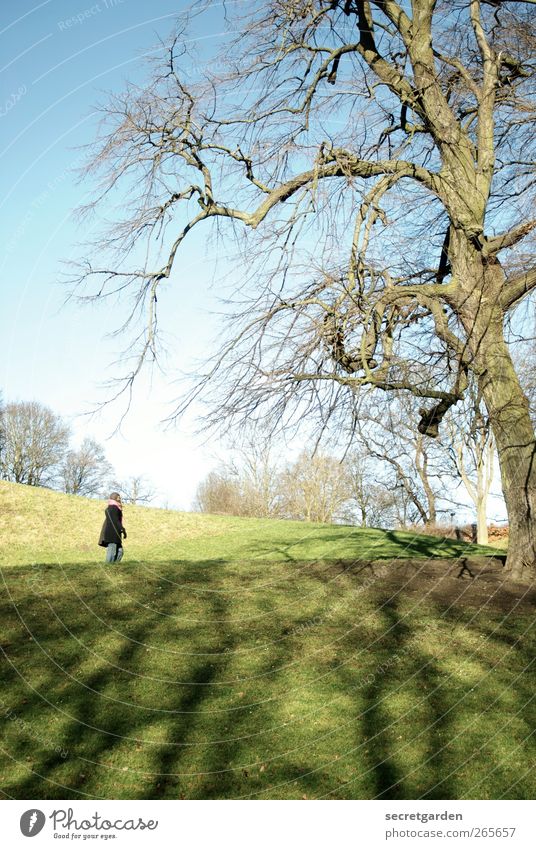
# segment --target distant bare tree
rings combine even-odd
[[[269,427],[255,426],[249,425],[242,429],[231,439],[226,440],[230,453],[230,458],[221,463],[217,471],[212,471],[198,487],[195,507],[203,512],[228,513],[235,515],[265,518],[279,516],[279,465],[274,459],[276,452],[274,444],[274,436]]]
[[[495,447],[489,419],[476,385],[472,380],[462,409],[451,412],[447,418],[444,437],[442,443],[446,448],[455,471],[475,506],[477,521],[477,542],[484,545],[488,543],[487,505],[494,474]]]
[[[268,427],[256,426],[248,426],[233,443],[234,457],[225,467],[230,475],[240,482],[243,504],[241,515],[271,517],[279,515],[279,505],[280,493],[279,488],[280,468],[274,458],[275,453],[274,438]]]
[[[349,473],[345,465],[335,458],[322,454],[309,455],[304,451],[296,461],[280,471],[271,463],[269,445],[257,443],[243,446],[233,461],[210,473],[200,485],[197,492],[196,507],[203,512],[255,517],[280,517],[317,522],[331,522],[335,519],[352,521],[354,509],[352,505],[353,496]]]
[[[382,481],[382,500],[385,512],[388,518],[387,525],[382,524],[382,527],[395,527],[403,530],[409,526],[423,526],[422,517],[412,495],[404,484],[399,483],[396,478],[388,477]]]
[[[52,486],[58,479],[59,469],[67,451],[70,432],[60,417],[47,407],[35,401],[27,402],[8,403],[4,408],[2,415],[4,446],[0,459],[0,474],[5,480],[36,486]]]
[[[134,504],[146,504],[151,502],[156,496],[156,491],[150,481],[143,475],[134,475],[123,481],[116,481],[112,484],[112,488],[120,492],[123,503]]]
[[[200,484],[197,490],[195,507],[201,512],[209,514],[244,515],[243,511],[246,506],[241,487],[240,480],[228,470],[211,471]]]
[[[408,511],[407,507],[403,507],[398,493],[394,493],[381,479],[381,470],[377,461],[363,451],[355,452],[348,457],[344,461],[348,476],[351,493],[351,499],[349,515],[362,527],[374,527],[391,528],[396,524],[405,524]]]
[[[357,508],[358,514],[358,521],[361,527],[365,527],[369,524],[371,508],[374,503],[374,493],[373,488],[374,484],[368,471],[367,460],[362,454],[354,453],[352,456],[346,459],[345,464],[347,469],[352,496]]]
[[[103,495],[106,481],[110,479],[113,472],[111,464],[107,461],[103,447],[93,439],[86,437],[78,450],[72,450],[68,452],[61,466],[59,475],[63,491],[70,494],[93,497]]]
[[[282,514],[289,518],[303,520],[311,522],[330,523],[338,519],[344,519],[347,515],[349,503],[352,497],[352,487],[346,466],[334,457],[319,453],[312,456],[304,452],[282,474],[280,484]]]

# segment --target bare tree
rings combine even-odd
[[[112,484],[112,488],[120,492],[124,503],[133,504],[146,504],[151,502],[156,496],[156,492],[150,481],[143,475],[134,475],[123,481],[116,481]]]
[[[280,471],[273,458],[274,452],[273,435],[268,428],[254,427],[247,427],[231,441],[231,459],[221,463],[220,468],[216,471],[211,472],[199,486],[196,497],[196,507],[203,512],[214,513],[225,513],[234,515],[266,518],[280,516]]]
[[[255,426],[248,425],[232,442],[234,455],[231,461],[224,465],[229,477],[239,481],[243,504],[240,515],[264,517],[273,517],[279,515],[280,486],[280,465],[274,460],[275,450],[274,435],[269,426]]]
[[[360,452],[354,451],[344,462],[347,471],[351,495],[352,519],[356,519],[358,524],[362,527],[376,527],[391,528],[396,524],[406,524],[406,518],[407,510],[401,509],[399,493],[394,492],[393,488],[386,486],[382,479],[378,464],[369,454],[362,450]]]
[[[412,512],[409,507],[403,508],[400,496],[377,482],[369,458],[355,453],[341,462],[337,458],[320,453],[313,455],[303,452],[297,460],[283,468],[277,466],[272,458],[274,452],[269,433],[261,441],[257,430],[241,443],[233,459],[207,475],[197,489],[195,507],[202,512],[254,517],[281,518],[323,522],[342,521],[353,524],[357,520],[361,526],[391,527]]]
[[[201,512],[209,514],[222,514],[239,516],[248,514],[243,512],[247,505],[244,499],[240,481],[236,475],[229,474],[229,470],[211,471],[200,484],[197,490],[195,507]]]
[[[477,543],[488,544],[487,506],[494,475],[495,447],[489,419],[480,397],[477,386],[472,382],[461,410],[457,410],[446,417],[446,423],[444,444],[456,473],[474,504],[477,518]]]
[[[503,3],[480,0],[269,0],[252,4],[238,24],[242,34],[234,45],[226,44],[221,64],[195,80],[190,59],[181,52],[182,28],[170,46],[166,61],[143,90],[133,86],[110,103],[100,148],[88,171],[102,176],[101,198],[123,181],[130,191],[126,217],[96,246],[95,255],[112,250],[111,264],[82,263],[80,281],[97,281],[100,297],[130,290],[134,298],[133,318],[145,304],[148,319],[127,385],[131,385],[145,358],[156,355],[157,293],[170,279],[188,233],[206,222],[220,222],[223,235],[249,234],[242,253],[249,285],[241,291],[243,310],[207,372],[204,385],[213,399],[221,376],[214,417],[260,415],[264,404],[276,416],[316,414],[322,424],[334,417],[350,417],[360,387],[406,391],[422,401],[418,432],[435,438],[446,411],[463,398],[471,372],[477,381],[494,435],[511,528],[507,568],[516,579],[534,578],[536,571],[536,438],[526,398],[512,360],[504,321],[536,287],[536,267],[529,243],[536,221],[533,217],[536,86],[534,1]],[[127,267],[133,247],[147,237],[146,256],[160,259],[143,267]]]
[[[366,457],[361,453],[354,452],[345,462],[349,479],[352,497],[357,508],[358,516],[358,521],[361,527],[365,527],[369,524],[376,524],[373,520],[371,522],[371,510],[375,501],[374,482],[370,473]]]
[[[4,442],[4,447],[0,457],[0,474],[6,480],[34,486],[52,486],[57,480],[60,465],[66,453],[70,434],[69,430],[60,417],[47,407],[35,401],[27,402],[8,403],[4,408],[2,414],[2,427]]]
[[[296,461],[280,472],[270,463],[264,447],[241,448],[243,463],[239,466],[236,460],[209,474],[197,489],[196,506],[202,512],[254,517],[282,517],[299,520],[329,523],[337,519],[341,520],[348,519],[353,494],[347,469],[340,461],[333,457],[318,453],[313,456],[303,452]]]
[[[111,464],[107,461],[103,447],[93,439],[86,437],[78,450],[72,450],[68,452],[60,468],[60,478],[63,491],[67,493],[92,497],[103,494],[106,481],[110,479],[113,472]]]
[[[346,467],[337,458],[318,453],[312,456],[304,451],[293,464],[282,474],[280,484],[282,513],[289,518],[313,522],[328,523],[346,518],[348,505],[352,497],[352,488]]]

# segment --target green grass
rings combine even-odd
[[[127,506],[123,518],[129,534],[125,546],[130,562],[150,559],[155,562],[178,560],[190,562],[211,561],[224,563],[250,561],[291,562],[313,560],[365,559],[370,560],[424,557],[459,557],[465,554],[486,555],[497,553],[493,549],[421,534],[301,522],[192,514],[133,506]],[[9,484],[0,480],[0,563],[14,564],[43,563],[92,563],[102,559],[102,551],[96,544],[102,522],[105,503],[66,495],[38,488]]]
[[[531,671],[534,655],[533,615],[436,602],[388,590],[383,579],[392,558],[461,556],[478,549],[432,538],[338,527],[201,516],[127,507],[128,547],[124,564],[105,567],[96,544],[104,505],[38,490],[0,483],[3,685],[0,694],[0,715],[4,729],[0,766],[0,788],[5,795],[17,798],[438,798],[532,798],[535,714]],[[361,571],[355,560],[383,560]]]

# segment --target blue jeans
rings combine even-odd
[[[123,554],[123,548],[114,543],[110,543],[107,547],[106,552],[106,563],[119,562],[121,561]]]

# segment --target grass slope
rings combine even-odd
[[[465,555],[494,554],[493,549],[420,534],[290,521],[192,514],[128,505],[123,514],[128,533],[125,549],[130,563],[149,558],[155,561],[169,560],[233,562],[247,560],[288,561],[358,559],[365,560],[425,557],[459,557]],[[104,502],[70,496],[44,489],[0,482],[0,561],[11,564],[80,562],[87,563],[103,560],[103,551],[96,545],[103,518]]]
[[[0,695],[0,715],[4,729],[0,765],[0,787],[6,798],[497,798],[532,798],[535,714],[531,670],[534,659],[533,612],[517,597],[508,610],[462,602],[472,583],[459,581],[461,597],[455,604],[438,602],[426,588],[416,597],[389,581],[392,556],[405,563],[417,581],[430,556],[463,556],[474,549],[433,538],[336,527],[179,514],[127,507],[125,520],[129,533],[126,561],[118,566],[104,566],[96,541],[102,517],[103,504],[4,483],[0,485],[3,686]],[[383,559],[383,564],[363,568],[355,560]]]

